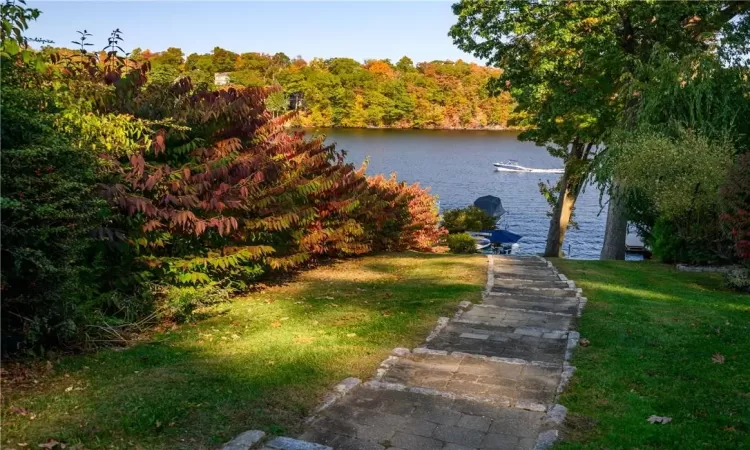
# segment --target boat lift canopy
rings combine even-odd
[[[488,195],[479,198],[474,201],[474,206],[484,211],[488,214],[495,217],[499,218],[507,212],[502,205],[501,199],[494,196]]]
[[[513,244],[519,241],[523,236],[506,230],[484,230],[474,234],[485,237],[493,244]]]

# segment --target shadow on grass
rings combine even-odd
[[[155,340],[120,351],[104,350],[93,354],[68,357],[54,364],[56,371],[31,390],[3,392],[3,447],[26,443],[32,448],[50,438],[71,444],[81,442],[88,448],[215,448],[238,433],[253,428],[292,436],[325,392],[334,384],[349,375],[367,379],[393,346],[413,347],[423,340],[439,314],[451,314],[460,300],[477,300],[486,272],[486,260],[443,255],[383,255],[340,262],[297,275],[295,282],[248,295],[222,307],[222,314],[157,335]],[[11,412],[20,407],[36,415],[35,419]]]

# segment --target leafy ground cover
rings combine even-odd
[[[579,325],[581,336],[589,341],[588,347],[578,347],[573,363],[579,369],[560,401],[569,408],[566,440],[558,447],[564,449],[678,449],[729,449],[750,448],[750,305],[750,296],[724,290],[720,276],[715,274],[678,272],[670,266],[649,262],[613,262],[560,260],[553,263],[582,289],[589,301]],[[668,424],[650,423],[646,420],[651,416],[670,417]]]
[[[85,448],[201,449],[215,448],[239,432],[253,428],[280,434],[293,434],[330,386],[349,376],[368,378],[394,346],[413,347],[423,340],[439,315],[451,315],[461,300],[478,301],[486,273],[486,259],[478,255],[465,256],[407,253],[378,255],[335,263],[300,275],[296,280],[223,304],[206,320],[165,330],[139,344],[123,350],[104,350],[88,355],[64,356],[35,366],[7,367],[3,379],[2,448],[34,448],[50,439]]]

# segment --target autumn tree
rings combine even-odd
[[[170,47],[166,50],[155,54],[150,59],[151,63],[154,68],[162,66],[166,66],[178,68],[184,63],[184,53],[180,48]]]
[[[404,72],[409,72],[414,70],[414,65],[413,60],[406,56],[404,56],[396,63],[396,67],[399,71]]]
[[[212,54],[212,66],[214,71],[219,72],[230,72],[234,69],[238,56],[236,53],[226,50],[217,46],[213,49]]]

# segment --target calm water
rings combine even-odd
[[[399,179],[431,187],[432,192],[439,196],[441,209],[470,206],[476,198],[485,195],[493,195],[501,198],[507,213],[500,225],[525,236],[520,242],[523,253],[537,253],[543,251],[549,224],[548,205],[539,193],[537,185],[540,180],[556,182],[560,174],[520,174],[495,171],[492,163],[514,158],[523,166],[539,168],[562,168],[561,161],[550,156],[545,149],[530,143],[517,141],[515,132],[481,131],[388,130],[355,129],[323,129],[315,131],[327,134],[329,142],[336,142],[339,148],[347,151],[347,159],[357,165],[369,157],[368,174],[397,172]],[[600,212],[598,191],[590,186],[579,198],[576,207],[576,219],[581,229],[567,232],[564,248],[571,258],[598,259],[604,232],[606,211]]]

